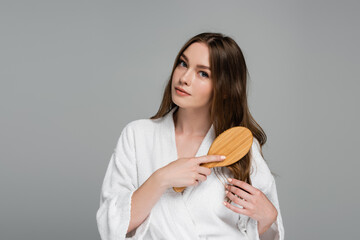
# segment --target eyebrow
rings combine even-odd
[[[210,67],[202,65],[198,65],[195,67],[199,68],[211,70]],[[183,53],[180,55],[184,58],[185,58],[186,61],[188,61],[188,60],[187,56]]]

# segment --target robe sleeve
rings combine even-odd
[[[282,219],[276,189],[276,184],[274,179],[268,191],[264,191],[264,193],[272,203],[278,211],[278,215],[276,220],[270,227],[266,232],[259,236],[258,227],[258,222],[252,218],[247,216],[243,216],[239,221],[237,225],[239,229],[243,234],[247,235],[249,239],[260,240],[284,240],[284,231]]]
[[[119,138],[115,149],[110,159],[105,175],[102,186],[100,198],[100,206],[96,214],[98,230],[102,240],[142,239],[148,229],[151,216],[151,212],[147,217],[137,228],[127,234],[127,230],[129,226],[131,213],[131,199],[133,194],[138,187],[137,172],[135,152],[135,144],[133,131],[129,122],[123,129]]]

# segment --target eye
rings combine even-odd
[[[177,64],[181,66],[182,62],[184,65],[183,66],[186,67],[186,63],[182,60],[181,59],[177,62],[179,63]]]
[[[209,78],[209,76],[206,72],[202,71],[200,71],[200,75],[202,72],[204,74],[203,77]]]

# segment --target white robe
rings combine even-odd
[[[175,192],[172,188],[168,188],[155,205],[143,223],[130,233],[126,234],[130,222],[131,202],[132,194],[150,177],[153,172],[178,158],[175,140],[175,128],[173,118],[173,113],[176,107],[163,117],[158,119],[141,119],[132,121],[125,126],[122,131],[108,165],[102,186],[99,208],[96,215],[98,229],[102,240],[142,239],[147,240],[170,240],[174,239],[189,240],[205,239],[210,240],[235,240],[247,239],[270,240],[284,240],[284,231],[277,193],[275,181],[266,163],[259,152],[259,143],[255,138],[251,147],[252,155],[251,178],[253,186],[264,192],[277,209],[278,213],[277,219],[267,231],[259,238],[257,227],[257,221],[247,216],[234,212],[223,205],[225,194],[224,184],[228,181],[218,173],[219,180],[213,170],[205,182],[199,182],[199,186],[188,186],[182,194]],[[196,157],[206,155],[215,137],[213,124],[208,131],[199,148]],[[231,202],[232,205],[239,207],[236,203]],[[230,172],[225,168],[228,177]]]

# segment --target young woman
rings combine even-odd
[[[233,39],[220,33],[202,33],[193,37],[182,47],[177,56],[157,114],[149,119],[141,119],[130,122],[123,129],[109,163],[103,182],[99,208],[96,215],[99,232],[103,240],[138,239],[171,239],[220,239],[257,239],[276,240],[284,239],[284,230],[279,205],[275,181],[263,157],[262,146],[266,141],[266,135],[250,114],[247,99],[247,67],[241,50]],[[254,137],[250,152],[237,162],[227,167],[217,167],[210,169],[200,166],[201,163],[224,160],[218,155],[206,155],[212,142],[220,133],[234,126],[244,126],[252,131]],[[175,192],[172,187],[187,187],[182,193]]]

